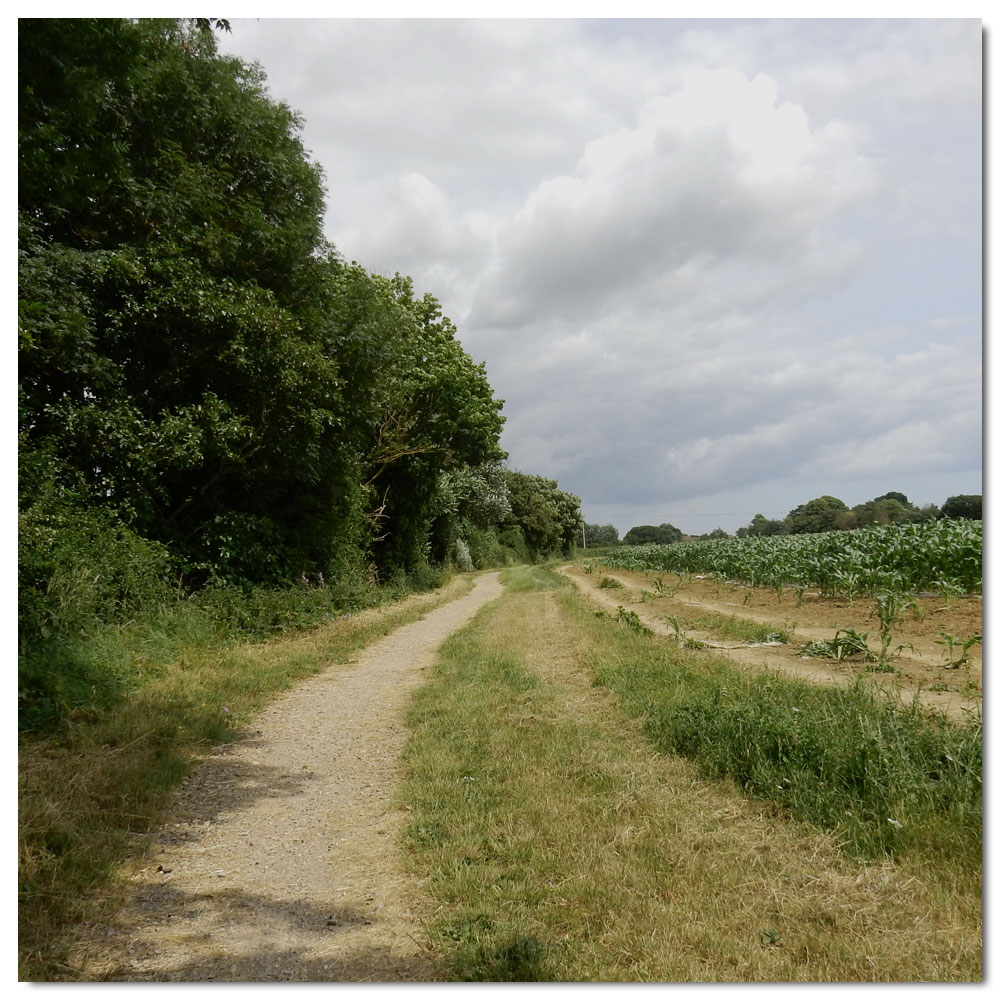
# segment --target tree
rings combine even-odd
[[[583,544],[585,535],[585,543],[587,547],[606,545],[614,545],[619,543],[619,537],[617,529],[611,524],[601,525],[586,523],[583,530],[577,540],[578,544]]]
[[[745,537],[763,537],[781,534],[784,530],[783,521],[767,519],[763,514],[757,513],[749,524],[737,530],[736,536],[740,538]]]
[[[342,375],[323,328],[305,322],[300,303],[312,300],[323,277],[321,173],[304,155],[295,114],[267,96],[260,71],[216,55],[212,34],[174,21],[28,20],[19,23],[20,84],[19,300],[21,430],[30,449],[43,443],[89,487],[92,502],[112,509],[142,534],[167,543],[189,578],[287,578],[354,540],[351,513],[355,459],[335,430],[343,422]]]
[[[904,503],[894,497],[884,496],[856,506],[852,509],[856,517],[856,527],[864,527],[877,524],[890,524],[907,523],[919,519],[919,515],[908,502]]]
[[[886,500],[892,500],[896,501],[906,508],[912,508],[912,505],[905,494],[899,492],[891,491],[876,498],[871,502],[876,502]]]
[[[500,409],[481,366],[471,362],[432,295],[416,299],[408,279],[374,277],[346,262],[322,238],[323,178],[301,146],[299,116],[268,96],[261,70],[217,54],[212,27],[225,28],[224,19],[136,21],[120,19],[23,19],[19,24],[19,271],[20,425],[23,448],[51,455],[61,475],[140,534],[167,544],[186,580],[279,581],[333,568],[371,544],[381,568],[410,567],[424,558],[437,476],[443,469],[499,460]]]
[[[579,497],[560,490],[556,481],[533,475],[528,475],[515,470],[506,470],[511,506],[511,513],[506,525],[519,529],[532,555],[543,556],[559,553],[569,555],[582,522]]]
[[[397,274],[391,279],[372,278],[391,317],[385,341],[390,356],[375,390],[376,413],[365,458],[365,486],[380,504],[384,537],[374,552],[382,567],[399,566],[409,570],[423,560],[435,512],[434,503],[441,471],[500,461],[507,456],[498,443],[504,419],[500,414],[503,403],[495,398],[482,364],[475,364],[458,343],[456,329],[430,293],[415,299],[411,279]]]
[[[623,543],[629,545],[652,544],[673,544],[680,541],[683,536],[682,532],[671,524],[664,523],[658,526],[646,525],[633,526],[624,536]]]
[[[946,518],[982,520],[982,495],[957,495],[948,498],[941,507],[941,515]]]
[[[829,495],[825,495],[800,506],[791,511],[786,519],[790,534],[823,532],[835,529],[835,519],[838,514],[849,510],[843,501]]]

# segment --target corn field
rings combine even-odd
[[[703,574],[744,585],[802,592],[808,588],[819,590],[824,596],[853,598],[885,592],[902,593],[933,592],[948,596],[982,592],[982,521],[940,519],[933,522],[811,534],[733,539],[716,539],[669,545],[645,545],[621,548],[601,557],[601,563],[611,568],[684,574]]]

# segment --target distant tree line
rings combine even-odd
[[[797,507],[781,520],[768,519],[762,514],[756,514],[750,523],[736,531],[736,537],[761,536],[856,529],[879,524],[900,524],[947,518],[982,519],[982,495],[961,495],[950,497],[939,509],[934,503],[916,508],[903,493],[890,492],[851,508],[839,499],[829,496],[819,497]],[[577,542],[588,546],[609,545],[673,544],[680,541],[732,537],[720,527],[701,535],[686,535],[670,524],[632,526],[621,541],[613,525],[602,526],[587,523]]]
[[[934,503],[918,507],[912,504],[902,492],[890,492],[850,508],[840,499],[827,495],[812,500],[795,508],[782,520],[769,520],[761,514],[756,514],[750,524],[737,530],[736,537],[825,532],[833,530],[850,530],[878,525],[915,523],[942,518],[982,519],[982,495],[962,495],[950,497],[939,509]]]

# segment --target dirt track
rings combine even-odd
[[[218,750],[189,778],[177,799],[174,821],[156,836],[163,850],[134,875],[135,896],[102,942],[90,945],[86,978],[117,981],[374,982],[427,981],[434,971],[422,950],[411,904],[421,890],[406,873],[399,851],[399,836],[405,815],[394,801],[398,761],[405,739],[404,708],[445,638],[468,622],[479,608],[503,591],[495,573],[479,577],[472,592],[367,647],[350,667],[336,666],[298,686],[261,715],[246,739]]]
[[[217,750],[194,772],[177,795],[171,822],[154,836],[160,851],[132,876],[136,891],[113,925],[75,959],[89,981],[418,982],[434,979],[434,966],[420,944],[423,936],[414,916],[423,900],[421,886],[408,873],[398,845],[406,814],[395,800],[399,759],[406,737],[404,710],[445,638],[471,620],[478,608],[502,592],[496,573],[478,577],[473,591],[366,648],[349,665],[339,664],[301,683],[257,718],[245,739]],[[738,597],[694,583],[670,597],[652,597],[642,574],[586,572],[576,564],[562,570],[587,596],[611,609],[619,605],[635,610],[649,627],[662,634],[673,634],[666,617],[709,611],[775,623],[795,617],[797,639],[827,637],[840,620],[858,622],[863,609],[814,605],[768,607],[766,595],[748,607]],[[860,667],[815,659],[805,661],[793,645],[719,651],[748,667],[774,667],[820,683],[845,683]],[[911,693],[926,679],[946,675],[926,662],[901,660],[904,670],[889,681]],[[932,654],[934,628],[974,628],[975,609],[970,603],[965,620],[952,623],[939,615],[908,638]],[[922,700],[957,715],[976,701],[952,692],[923,692]],[[605,574],[619,578],[622,588],[602,589],[596,585]],[[554,634],[550,644],[557,651],[563,639]],[[981,661],[974,670],[981,683]]]
[[[811,596],[800,604],[786,595],[782,604],[773,592],[759,590],[744,604],[745,588],[738,591],[721,589],[709,581],[690,580],[670,596],[656,597],[648,591],[653,586],[645,574],[598,567],[589,574],[578,563],[560,569],[588,598],[611,610],[621,606],[636,613],[647,627],[661,635],[675,635],[669,616],[688,617],[704,612],[748,619],[794,631],[792,643],[775,646],[742,647],[730,640],[714,640],[736,648],[712,650],[748,668],[765,667],[821,684],[848,684],[860,671],[874,684],[900,693],[905,699],[919,696],[921,703],[962,721],[968,712],[981,710],[982,659],[980,646],[970,652],[968,677],[975,689],[968,691],[956,690],[966,681],[966,672],[943,667],[942,648],[934,642],[941,630],[966,636],[982,632],[982,605],[980,599],[968,599],[943,607],[941,598],[921,600],[921,619],[909,617],[896,628],[896,641],[905,641],[913,646],[893,659],[898,673],[882,674],[866,671],[862,663],[801,656],[801,644],[814,640],[831,638],[838,629],[852,627],[861,632],[875,633],[872,640],[878,645],[878,625],[871,620],[871,601],[845,602]],[[621,584],[621,588],[603,589],[597,584],[607,576]],[[688,629],[686,637],[713,641],[712,635]],[[671,574],[663,575],[676,583]]]

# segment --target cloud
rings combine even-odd
[[[448,288],[451,292],[451,304],[460,304],[472,282],[491,256],[491,243],[476,232],[477,222],[474,214],[464,216],[443,189],[418,172],[410,171],[368,186],[353,218],[338,233],[337,245],[351,248],[351,255],[363,261],[392,260],[394,270],[410,275],[421,289]],[[376,227],[368,223],[372,204],[379,205],[381,224]]]
[[[584,499],[584,511],[612,511],[626,529],[630,510],[657,524],[657,504],[687,514],[704,508],[731,530],[758,510],[786,510],[825,492],[857,502],[894,488],[935,502],[975,488],[981,443],[981,25],[972,20],[664,20],[425,20],[238,22],[221,44],[255,46],[277,93],[306,117],[304,140],[325,168],[329,192],[326,230],[342,252],[375,271],[411,273],[418,290],[435,294],[505,404],[504,446],[520,469],[554,477]]]
[[[797,266],[827,255],[834,261],[842,258],[841,249],[821,232],[824,222],[871,197],[877,189],[876,171],[862,152],[860,131],[840,122],[811,130],[803,108],[776,102],[777,84],[763,74],[748,80],[739,70],[727,69],[689,73],[681,90],[648,100],[638,112],[638,127],[620,129],[588,142],[573,171],[539,183],[497,237],[497,263],[481,284],[469,320],[472,325],[512,327],[553,311],[574,316],[618,303],[644,287],[647,295],[673,278],[686,281],[692,270],[726,272],[736,264],[749,272],[784,265],[783,283],[816,282],[817,270]],[[827,273],[828,291],[836,286],[835,268]]]

